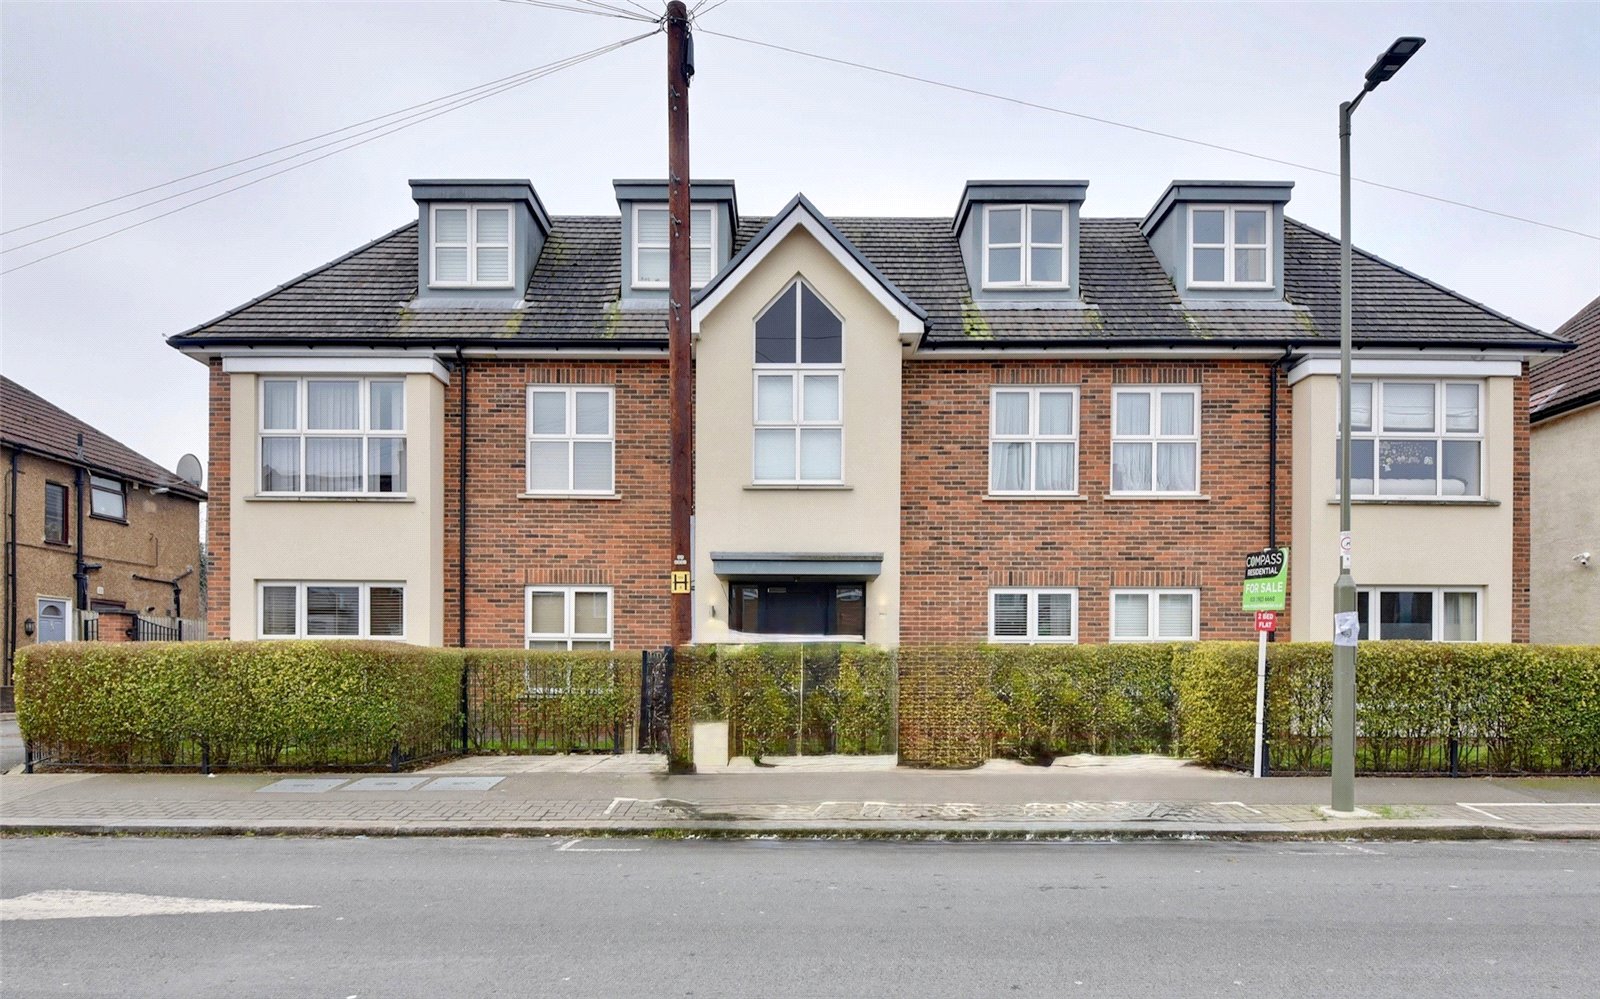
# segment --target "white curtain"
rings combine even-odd
[[[1157,445],[1156,462],[1156,487],[1158,491],[1193,492],[1197,490],[1196,463],[1196,445],[1191,443],[1164,443]]]
[[[294,430],[298,428],[297,401],[298,382],[290,381],[269,381],[263,382],[263,430]]]
[[[635,239],[638,247],[637,258],[638,273],[634,275],[636,280],[653,283],[667,283],[669,276],[668,244],[670,227],[668,212],[663,209],[648,209],[637,212]]]
[[[1003,436],[1023,436],[1029,432],[1029,395],[1024,392],[997,392],[994,397],[994,433]]]
[[[261,487],[264,492],[293,492],[300,490],[300,455],[301,437],[263,437],[261,441],[262,471],[261,476]]]
[[[1045,391],[1039,394],[1038,434],[1045,436],[1064,436],[1073,434],[1072,393]]]
[[[1446,397],[1446,431],[1474,433],[1479,429],[1479,390],[1477,384],[1448,384],[1445,389]]]
[[[1194,396],[1186,392],[1167,392],[1160,395],[1160,434],[1168,436],[1189,436],[1194,434]]]
[[[1477,637],[1477,603],[1475,593],[1443,593],[1443,628],[1442,639],[1446,641],[1475,641]]]
[[[307,427],[312,430],[355,430],[360,428],[360,383],[356,381],[309,381],[307,385]]]
[[[1029,444],[1016,442],[997,442],[991,445],[991,492],[1022,491],[1029,489]]]
[[[1391,383],[1384,383],[1382,391],[1383,429],[1390,431],[1433,431],[1435,427],[1435,389],[1433,383]]]
[[[401,430],[404,425],[403,405],[404,401],[404,383],[397,381],[374,381],[369,384],[369,428],[373,430]]]
[[[1149,595],[1141,593],[1113,594],[1112,621],[1113,636],[1119,638],[1142,638],[1149,637]]]
[[[565,635],[565,594],[561,592],[535,592],[530,595],[529,634],[538,635]]]
[[[1353,431],[1371,431],[1373,383],[1353,382],[1351,386],[1351,423]]]
[[[433,281],[452,283],[466,283],[469,277],[467,238],[468,240],[468,224],[467,209],[439,209],[434,212],[432,238],[435,245]]]
[[[1151,443],[1115,443],[1113,447],[1113,491],[1146,492],[1152,489]]]
[[[1036,490],[1050,492],[1069,492],[1075,490],[1075,457],[1076,445],[1069,443],[1039,443],[1037,447]]]
[[[368,491],[375,493],[404,493],[406,488],[405,439],[397,438],[371,438],[368,443],[368,460],[369,468]]]
[[[354,492],[361,490],[362,474],[362,443],[360,438],[333,438],[311,437],[306,440],[306,491],[311,492]]]
[[[608,618],[608,608],[609,594],[602,592],[576,592],[574,596],[574,634],[593,635],[602,635],[609,634]]]
[[[476,209],[476,280],[485,283],[503,283],[509,280],[509,246],[510,218],[508,208]]]
[[[1146,392],[1124,392],[1116,395],[1115,434],[1121,436],[1143,436],[1150,434],[1150,394]]]

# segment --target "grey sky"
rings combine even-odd
[[[1356,115],[1355,175],[1600,234],[1600,5],[1360,5],[772,4],[732,0],[708,15],[702,26],[1337,169],[1336,104],[1353,96],[1370,61],[1401,33],[1427,36],[1427,48]],[[614,213],[611,178],[664,173],[663,39],[658,36],[576,68],[0,279],[0,362],[4,372],[170,467],[185,450],[207,456],[204,370],[161,342],[407,221],[410,177],[529,177],[553,214]],[[437,4],[10,3],[0,7],[0,229],[11,227],[522,70],[636,33],[636,23],[492,1]],[[695,175],[735,178],[744,213],[773,212],[799,189],[828,214],[949,215],[967,177],[1088,178],[1087,215],[1142,216],[1173,177],[1294,179],[1290,215],[1329,232],[1338,230],[1336,179],[700,35],[692,103]],[[1354,226],[1358,244],[1535,326],[1551,330],[1600,292],[1600,242],[1357,185]],[[163,209],[153,209],[3,257],[5,267]],[[53,231],[44,226],[7,237],[5,247]]]

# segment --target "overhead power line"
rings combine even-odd
[[[638,13],[604,3],[587,0],[575,0],[571,3],[552,2],[554,0],[501,0],[505,2],[576,13],[638,21],[648,23],[654,23],[659,19],[644,13]]]
[[[657,34],[656,29],[571,56],[519,74],[509,82],[421,115],[382,127],[382,131],[242,183],[87,239],[6,269],[1,274],[8,274],[221,197],[371,142],[534,81],[599,57]],[[248,169],[228,179],[233,179],[253,171]]]
[[[1116,120],[881,67],[709,29],[701,27],[699,33],[909,81],[1158,137],[1334,177],[1340,176],[1337,171]],[[1352,177],[1353,181],[1375,188],[1403,194],[1598,241],[1599,235],[1424,192],[1359,178]]]

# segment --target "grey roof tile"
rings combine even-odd
[[[1577,343],[1576,349],[1535,366],[1530,373],[1530,413],[1535,422],[1591,403],[1600,402],[1600,296],[1556,330],[1556,335]]]

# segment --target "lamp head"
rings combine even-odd
[[[1380,84],[1392,78],[1425,43],[1424,37],[1406,36],[1395,40],[1384,54],[1380,56],[1365,74],[1365,91],[1373,90]]]

